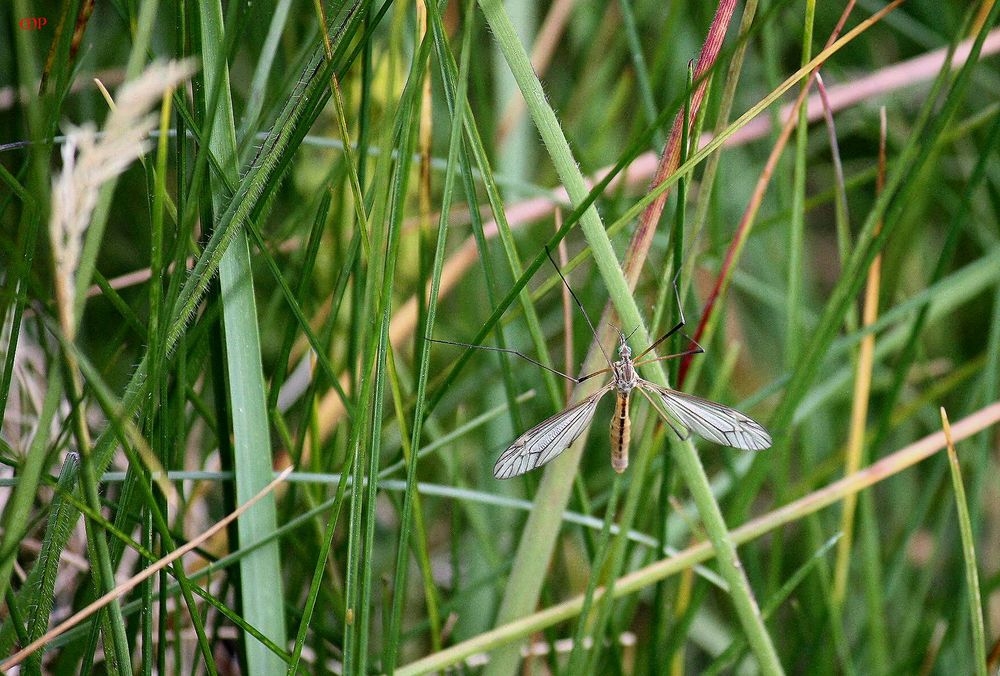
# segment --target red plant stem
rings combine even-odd
[[[733,15],[736,4],[736,0],[721,0],[710,26],[695,69],[694,81],[700,81],[691,99],[689,124],[693,124],[705,95],[708,81],[704,76],[715,64]],[[623,272],[630,289],[634,290],[642,267],[646,259],[655,230],[670,192],[666,190],[647,207],[641,215],[628,247],[623,266]],[[682,109],[675,117],[670,135],[650,185],[650,190],[654,189],[675,171],[679,165],[684,113]]]

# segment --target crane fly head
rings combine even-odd
[[[628,341],[638,328],[638,327],[627,335],[625,335],[620,329],[616,329],[619,335],[619,354],[622,359],[630,359],[632,353],[630,348],[627,343]]]

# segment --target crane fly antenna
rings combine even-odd
[[[681,352],[657,357],[635,362],[635,366],[642,366],[650,363],[672,359],[696,354],[700,354],[705,352],[704,348],[696,341],[685,333],[681,332],[684,337],[688,339],[689,343],[694,345],[694,348],[688,349]]]
[[[612,362],[601,343],[600,339],[593,324],[581,302],[572,289],[553,258],[549,248],[545,245],[545,250],[548,257],[567,290],[568,290],[574,301],[583,314],[606,361],[610,367]],[[588,375],[594,375],[605,371],[600,371]]]
[[[591,373],[579,378],[571,376],[556,369],[545,365],[523,353],[514,349],[480,345],[476,345],[460,342],[429,338],[424,339],[430,342],[468,348],[499,352],[515,355],[535,365],[562,377],[574,383],[578,384],[592,377],[606,372],[611,369],[603,369],[599,371]]]
[[[680,271],[678,270],[674,277],[672,284],[675,292],[675,297],[680,317],[678,322],[669,330],[633,359],[637,361],[673,335],[682,329],[686,324],[677,283]],[[698,346],[701,352],[705,351]],[[696,342],[690,339],[692,342]]]

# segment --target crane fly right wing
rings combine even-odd
[[[496,479],[506,479],[523,474],[547,463],[567,448],[590,425],[600,399],[613,388],[613,384],[608,384],[595,393],[578,403],[545,420],[524,433],[514,441],[496,462],[493,473]]]
[[[715,402],[654,384],[641,379],[639,385],[643,390],[655,394],[664,407],[692,432],[704,438],[722,445],[744,450],[759,451],[770,447],[773,441],[766,429],[759,423],[748,416],[734,409]]]

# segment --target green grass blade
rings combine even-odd
[[[271,446],[260,351],[260,338],[248,241],[244,231],[239,231],[220,259],[219,268],[226,345],[227,379],[232,419],[236,503],[241,504],[259,492],[272,478]],[[208,92],[215,92],[218,103],[208,145],[211,152],[221,158],[225,174],[231,183],[237,183],[239,172],[228,72],[225,66],[226,54],[218,50],[226,43],[221,4],[208,2],[200,5],[201,54]],[[247,621],[280,646],[285,644],[286,636],[281,579],[281,559],[277,542],[272,543],[241,559],[240,573],[243,614]],[[237,524],[240,543],[249,545],[273,532],[277,525],[274,495],[268,495],[243,514]],[[273,673],[281,668],[282,661],[259,641],[249,640],[245,643],[248,673]],[[225,209],[227,197],[223,184],[217,181],[212,185],[213,207],[217,214]],[[259,584],[259,580],[270,580],[269,584]]]

